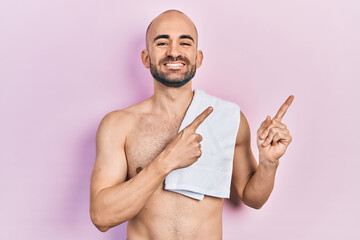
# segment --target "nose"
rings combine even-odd
[[[168,55],[173,57],[177,57],[181,55],[179,48],[179,47],[176,43],[173,43],[169,44],[169,45],[167,53]]]

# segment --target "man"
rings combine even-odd
[[[122,110],[111,112],[104,117],[99,126],[96,143],[96,158],[91,181],[90,215],[93,222],[100,231],[105,231],[128,220],[127,235],[128,240],[147,239],[200,239],[222,239],[222,210],[224,198],[206,196],[200,201],[165,190],[163,184],[165,178],[172,170],[189,166],[201,156],[201,136],[195,131],[211,113],[213,109],[210,107],[200,114],[193,122],[178,133],[179,127],[193,96],[191,80],[202,63],[203,55],[197,48],[198,35],[195,25],[185,14],[175,10],[170,10],[161,14],[150,23],[146,36],[146,49],[141,52],[142,62],[150,71],[154,79],[154,95],[148,99]],[[276,170],[279,164],[279,159],[284,153],[291,140],[289,132],[281,120],[294,97],[290,96],[272,120],[268,115],[257,132],[257,143],[259,150],[259,165],[255,159],[251,150],[249,125],[244,115],[240,112],[240,123],[236,138],[233,163],[232,184],[241,200],[248,206],[258,209],[266,202],[273,188]]]

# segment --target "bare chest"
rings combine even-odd
[[[125,147],[126,154],[128,165],[128,179],[132,178],[158,156],[177,133],[180,126],[181,120],[170,121],[166,121],[162,119],[146,116],[148,117],[141,117],[136,121],[132,130],[128,135]]]

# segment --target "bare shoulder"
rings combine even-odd
[[[117,142],[121,141],[122,142],[125,140],[126,134],[129,128],[130,127],[129,122],[131,122],[131,115],[127,114],[126,111],[121,110],[117,110],[106,114],[102,119],[100,123],[98,128],[96,137],[97,141],[97,146],[99,146],[102,142],[106,144],[107,143],[116,141]]]
[[[112,128],[113,131],[119,127],[126,130],[129,126],[132,121],[135,117],[135,114],[133,114],[125,109],[121,109],[123,110],[117,110],[107,113],[102,119],[99,126],[99,129],[108,128]]]
[[[116,110],[108,113],[103,117],[99,125],[98,130],[98,135],[101,134],[112,135],[115,137],[125,138],[135,125],[141,113],[142,107],[146,103],[142,102],[137,104],[136,104],[120,110]]]
[[[246,144],[250,144],[250,129],[249,124],[243,112],[241,110],[240,112],[240,120],[238,132],[236,140],[236,144],[237,146]]]
[[[101,125],[109,125],[113,126],[120,125],[128,125],[137,117],[139,109],[139,105],[132,105],[132,106],[119,110],[115,110],[108,113],[104,116],[100,124]]]

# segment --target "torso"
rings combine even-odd
[[[143,240],[154,239],[158,240],[187,239],[212,239],[217,240],[221,239],[222,231],[222,213],[223,199],[205,196],[203,200],[199,201],[165,190],[162,184],[149,199],[141,211],[132,219],[128,221],[127,240]],[[177,133],[185,113],[171,120],[156,116],[148,112],[147,102],[145,101],[124,110],[128,112],[132,120],[131,126],[126,137],[125,150],[128,164],[127,173],[127,178],[130,179],[149,164],[161,152]]]

